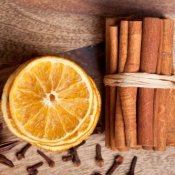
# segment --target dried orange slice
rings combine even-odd
[[[98,91],[92,80],[91,81],[85,72],[74,63],[64,59],[55,57],[45,57],[33,61],[22,67],[17,72],[15,76],[15,74],[10,77],[5,86],[2,98],[2,108],[5,120],[11,131],[18,136],[31,143],[52,151],[60,151],[75,145],[79,143],[89,135],[93,130],[98,120],[101,103]],[[65,128],[58,127],[53,131],[53,125],[62,125],[61,120],[62,120]],[[10,112],[8,105],[7,97],[10,92]],[[68,121],[63,118],[67,116],[73,117]],[[56,71],[60,75],[63,71],[63,76],[56,77]],[[36,114],[36,116],[26,115],[32,113]],[[80,118],[74,121],[76,116]],[[75,108],[71,109],[75,104]],[[58,115],[61,118],[58,120]],[[73,126],[70,126],[72,121]],[[11,84],[12,84],[12,88],[10,89]]]
[[[93,81],[91,80],[94,91],[95,96],[93,105],[95,113],[93,112],[86,120],[76,132],[63,141],[57,143],[57,145],[51,146],[45,144],[40,142],[39,144],[36,140],[32,140],[31,138],[27,137],[24,135],[17,129],[15,124],[11,117],[11,115],[9,109],[8,100],[8,96],[10,89],[12,83],[16,75],[17,71],[11,75],[7,81],[5,85],[2,97],[2,106],[3,116],[8,127],[15,135],[30,143],[39,147],[50,151],[59,152],[70,148],[79,144],[80,143],[90,135],[93,131],[96,125],[98,120],[101,107],[101,101],[99,93]],[[92,125],[91,127],[90,123],[91,121]]]
[[[20,131],[29,137],[37,140],[43,142],[57,142],[67,137],[74,132],[81,125],[84,120],[90,113],[91,108],[93,100],[93,90],[87,75],[81,68],[74,63],[70,61],[61,58],[53,57],[44,57],[33,61],[26,66],[19,72],[14,81],[11,88],[9,95],[9,102],[11,115],[17,126]]]

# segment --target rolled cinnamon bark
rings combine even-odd
[[[156,73],[157,62],[159,50],[160,42],[160,36],[161,20],[157,18],[144,18],[143,23],[142,47],[141,60],[141,69],[140,67],[141,72],[154,73]],[[154,89],[145,88],[141,88],[139,89],[138,102],[138,144],[143,146],[143,148],[148,149],[152,149],[153,147],[153,125],[154,99]]]
[[[109,68],[109,73],[112,74],[117,72],[118,53],[118,27],[116,26],[110,26],[109,29],[109,38],[110,48],[111,50],[109,54],[110,63]],[[116,87],[110,87],[109,98],[109,112],[110,130],[110,139],[111,149],[114,150],[116,149],[115,140],[115,115],[116,97]]]
[[[126,88],[120,88],[120,94],[122,109],[124,120],[125,132],[126,138],[126,142],[127,146],[132,148],[136,148],[137,142],[137,134],[136,115],[136,110],[137,92],[137,88],[133,88],[130,87]],[[139,71],[140,65],[140,56],[141,48],[142,28],[142,22],[140,21],[130,21],[129,24],[129,31],[128,50],[128,55],[125,66],[124,72],[130,73],[137,72]]]
[[[106,147],[110,147],[110,129],[109,112],[109,105],[110,87],[105,87],[105,145]],[[106,18],[106,32],[105,30],[106,34],[105,33],[106,37],[106,74],[109,74],[110,72],[109,63],[110,65],[110,58],[109,60],[110,53],[110,49],[111,51],[110,47],[109,34],[109,26],[114,25],[115,25],[116,21],[116,18]]]
[[[125,139],[124,123],[122,111],[121,106],[121,101],[119,93],[120,89],[118,86],[117,91],[117,100],[116,105],[115,122],[115,137],[116,145],[117,149],[121,151],[125,151],[129,149],[126,146],[126,141],[125,143],[126,137]],[[124,71],[124,67],[126,62],[127,57],[128,43],[128,21],[122,20],[120,23],[120,32],[119,49],[119,61],[118,72],[120,73]]]
[[[154,149],[157,150],[158,150],[159,135],[158,133],[161,126],[159,120],[161,118],[163,118],[158,116],[160,115],[164,115],[165,113],[165,108],[164,104],[160,104],[160,100],[162,97],[163,93],[161,93],[162,89],[161,92],[159,89],[155,89],[154,102],[154,122],[153,120],[154,126],[154,137],[153,135],[154,139]],[[161,20],[161,23],[160,38],[159,55],[158,54],[157,68],[156,72],[157,74],[161,74],[162,62],[162,54],[163,38],[163,20]],[[165,128],[165,126],[164,125],[161,127]],[[162,123],[164,124],[164,122]]]
[[[166,149],[167,134],[168,124],[168,120],[169,116],[168,115],[169,111],[173,106],[169,104],[168,104],[170,99],[171,101],[170,95],[172,91],[171,90],[161,89],[156,89],[155,98],[155,102],[154,125],[155,134],[154,137],[154,149],[157,150],[162,151]],[[166,75],[170,75],[172,74],[173,64],[173,37],[174,25],[174,21],[170,19],[164,19],[163,22],[163,29],[162,46],[161,59],[161,74]]]

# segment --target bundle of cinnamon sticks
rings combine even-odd
[[[170,89],[136,88],[138,87],[112,87],[106,86],[105,121],[105,145],[113,150],[125,151],[131,148],[137,149],[141,147],[145,149],[165,150],[168,145],[175,145],[175,126],[170,126],[172,120],[175,124],[175,101],[172,97],[175,91]],[[169,75],[173,75],[173,41],[174,21],[170,19],[164,19],[148,17],[139,20],[116,18],[106,18],[106,74],[144,72],[152,74]],[[172,133],[172,132],[174,132],[174,137]]]

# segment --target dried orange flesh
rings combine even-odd
[[[77,143],[77,141],[80,142],[82,141],[89,135],[93,132],[95,126],[96,126],[99,116],[100,111],[101,103],[100,95],[93,81],[91,80],[90,80],[94,89],[94,96],[93,107],[90,114],[86,119],[79,129],[73,134],[69,136],[69,137],[58,143],[54,144],[45,144],[48,146],[52,146],[51,149],[57,149],[64,146],[69,147],[67,146],[72,147],[73,144]],[[43,145],[39,146],[42,147],[42,146]]]
[[[59,143],[59,145],[51,146],[40,144],[36,143],[35,145],[41,148],[45,149],[49,151],[56,152],[58,152],[69,149],[70,148],[79,144],[90,135],[93,131],[98,121],[99,117],[100,109],[101,105],[101,101],[100,96],[98,90],[96,93],[96,101],[98,105],[97,106],[97,110],[95,115],[94,118],[92,126],[90,128],[88,122],[86,124],[82,125],[82,129],[80,126],[79,132],[78,130],[73,136],[72,134],[72,138],[76,138],[77,139],[73,142],[70,142],[71,136],[68,140],[68,137],[64,142],[64,144]],[[81,131],[86,130],[84,133]]]
[[[52,142],[57,142],[67,137],[71,134],[82,124],[84,120],[90,113],[91,108],[93,99],[93,90],[89,82],[88,76],[74,63],[64,59],[60,58],[52,57],[52,59],[49,57],[45,57],[41,59],[37,59],[30,63],[19,72],[14,81],[11,88],[9,95],[9,99],[10,109],[11,115],[17,126],[20,131],[31,138],[36,139],[38,141],[51,143]]]
[[[92,101],[90,106],[89,113],[84,114],[84,115],[79,123],[78,127],[75,128],[73,132],[68,132],[67,136],[58,137],[59,133],[49,129],[49,128],[44,130],[47,132],[48,137],[46,138],[49,140],[44,140],[41,132],[41,135],[38,135],[37,130],[33,129],[34,125],[40,129],[40,126],[44,126],[44,122],[42,123],[43,118],[44,114],[50,112],[51,119],[49,123],[51,127],[56,122],[52,119],[57,116],[59,116],[54,113],[53,108],[50,107],[50,104],[46,103],[44,107],[42,106],[41,110],[42,112],[40,116],[41,118],[30,116],[34,118],[34,122],[31,124],[27,122],[26,126],[30,126],[29,129],[29,135],[24,128],[20,128],[17,124],[10,112],[8,108],[8,94],[12,92],[11,90],[15,85],[15,81],[19,82],[21,80],[22,82],[23,78],[17,81],[15,77],[19,77],[20,73],[26,69],[27,65],[21,67],[22,71],[17,70],[18,75],[12,75],[7,82],[2,96],[2,108],[5,120],[11,131],[19,137],[31,143],[48,150],[55,151],[61,151],[69,148],[79,143],[89,135],[93,130],[98,120],[101,104],[100,97],[95,85],[92,80],[87,77],[87,86],[90,85],[93,94],[87,95],[87,93],[79,93],[85,96],[80,96],[81,100],[85,97],[92,95]],[[17,100],[17,105],[22,103],[21,107],[26,105],[30,107],[27,107],[26,113],[30,113],[31,104],[31,103],[36,104],[32,111],[37,111],[36,108],[40,107],[40,103],[38,104],[39,95],[43,95],[43,92],[50,93],[49,99],[52,103],[55,99],[55,97],[58,98],[55,93],[51,94],[49,90],[56,87],[56,83],[51,83],[47,82],[43,89],[39,89],[39,85],[35,85],[35,90],[40,92],[35,94],[30,92],[32,88],[25,87],[26,83],[20,83],[16,83],[21,86],[15,86],[20,88],[18,89],[23,90],[15,94],[13,99],[16,103]],[[64,82],[60,84],[61,90],[59,96],[61,100],[61,105],[68,104],[69,109],[70,107],[69,99],[73,104],[72,98],[76,98],[76,92],[72,97],[71,91],[67,90],[66,87],[67,85],[74,89],[79,89],[79,87],[75,88],[70,81],[68,83]],[[21,124],[25,123],[26,118],[25,117],[18,121]],[[56,109],[63,114],[63,113],[57,104]],[[20,99],[24,94],[28,90],[23,99],[25,99],[20,101]],[[65,124],[67,128],[71,128],[67,122],[63,120],[67,124]],[[41,79],[43,85],[46,80]],[[37,133],[35,138],[33,137],[33,133]],[[78,83],[79,85],[79,77],[77,80],[75,84]],[[31,73],[30,69],[26,70]],[[64,94],[64,90],[65,91],[69,92]],[[87,88],[87,92],[91,91]],[[76,74],[71,73],[72,76]],[[16,105],[15,108],[19,110]],[[38,69],[32,69],[36,71]],[[27,74],[23,75],[27,77]],[[14,98],[18,96],[20,98]],[[71,97],[71,98],[64,98],[66,97]],[[65,74],[69,77],[70,75]],[[13,104],[11,107],[14,108]],[[12,88],[10,87],[12,83]],[[28,103],[27,101],[32,102]],[[38,122],[38,126],[36,125]],[[57,128],[58,130],[61,128]],[[39,140],[42,138],[43,140]],[[53,143],[49,141],[53,141]],[[53,57],[56,59],[58,58]],[[48,121],[48,114],[47,119]],[[81,92],[81,87],[80,91]],[[43,101],[46,102],[48,101]],[[77,113],[80,114],[82,113]],[[68,103],[67,100],[68,99]]]

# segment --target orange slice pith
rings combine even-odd
[[[14,119],[9,112],[8,105],[7,97],[9,93],[9,90],[13,95],[12,90],[12,89],[16,80],[16,76],[14,73],[9,79],[6,84],[2,97],[2,110],[5,117],[4,118],[11,131],[19,137],[33,144],[45,149],[53,151],[62,151],[76,145],[86,138],[87,136],[91,134],[98,120],[99,114],[100,113],[101,101],[98,90],[97,91],[96,87],[91,79],[90,81],[88,75],[87,78],[87,82],[91,82],[89,84],[92,89],[92,99],[91,106],[87,109],[89,109],[89,113],[87,113],[87,115],[84,114],[82,121],[74,130],[72,133],[72,129],[68,134],[60,139],[55,140],[53,139],[49,140],[50,138],[47,140],[40,140],[40,135],[36,137],[31,137],[34,135],[23,132],[26,130],[24,128],[20,129],[20,128],[16,123]],[[35,105],[34,112],[37,107],[37,97],[33,99],[34,94],[32,94],[31,98],[29,98],[30,102],[34,103]],[[53,137],[55,133],[55,137],[59,134],[54,132],[52,133],[51,131],[50,136]],[[72,99],[76,97],[73,93],[74,97],[70,92],[65,95],[70,94]],[[53,84],[51,85],[50,83],[49,88],[45,89],[47,93],[49,93],[49,89]],[[30,125],[31,127],[35,124],[36,120],[40,120],[37,118],[35,118],[35,122]],[[25,98],[22,105],[28,105],[28,103],[25,103]],[[66,84],[65,82],[63,86],[65,91]],[[38,121],[40,127],[42,125],[40,121]],[[13,111],[14,106],[11,106],[12,110],[10,111]],[[38,86],[36,84],[36,90],[38,90]],[[12,88],[10,89],[12,82],[13,82]],[[37,93],[42,96],[42,90],[41,93]],[[49,131],[50,133],[49,129],[46,129],[47,133]],[[25,70],[23,65],[22,69]],[[27,89],[23,88],[22,91]],[[49,106],[45,109],[48,110]],[[29,95],[28,91],[26,95]],[[19,75],[21,72],[18,71]],[[53,114],[53,111],[50,113]],[[14,83],[13,79],[15,79]],[[33,131],[31,128],[31,132]],[[56,59],[58,58],[53,57]],[[41,80],[44,81],[45,83],[45,80]],[[17,100],[19,101],[18,97]],[[70,86],[70,81],[69,84]],[[29,105],[31,108],[30,104]],[[28,110],[27,113],[29,112]],[[43,111],[42,114],[44,113]],[[66,126],[68,125],[67,123]],[[52,141],[54,142],[49,142]],[[23,95],[23,91],[22,92]]]

